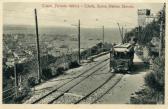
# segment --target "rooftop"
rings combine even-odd
[[[130,43],[126,43],[124,44],[118,44],[114,46],[114,50],[120,52],[127,52],[131,50],[132,46]]]

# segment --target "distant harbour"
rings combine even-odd
[[[76,48],[77,40],[77,28],[71,27],[42,27],[40,28],[39,29],[40,39],[42,42],[51,41],[50,44],[53,42],[54,46],[60,48],[58,47],[63,46],[62,43],[67,46],[71,49],[75,49]],[[100,42],[102,42],[102,29],[100,28],[82,28],[81,26],[81,47],[84,48],[88,48],[95,45],[96,44]],[[34,26],[22,25],[5,25],[3,29],[4,30],[4,34],[23,34],[27,35],[34,34],[35,36],[35,28]],[[117,28],[105,28],[105,42],[112,43],[117,42],[121,42],[121,38],[119,33],[119,29]],[[36,37],[32,38],[32,42],[34,42]],[[27,41],[27,38],[25,38],[25,41]]]

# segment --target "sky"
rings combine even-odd
[[[35,7],[37,9],[37,13],[39,26],[62,26],[69,27],[77,25],[79,18],[81,22],[81,27],[91,28],[100,27],[103,25],[108,28],[117,27],[117,23],[120,23],[120,25],[125,26],[129,28],[137,26],[137,22],[138,18],[137,13],[137,9],[151,9],[152,14],[153,13],[157,13],[163,6],[163,4],[159,3],[137,3],[137,4],[113,3],[108,4],[108,3],[79,3],[71,3],[71,5],[79,5],[79,7],[74,7],[76,8],[69,7],[70,3],[39,3],[19,3],[14,3],[10,2],[12,3],[4,3],[3,8],[3,24],[6,25],[35,25],[34,11]],[[99,5],[103,5],[108,6],[105,8],[99,7],[101,6]],[[59,7],[63,5],[67,7]],[[128,6],[124,9],[123,6]],[[110,8],[109,5],[114,6]],[[90,7],[87,6],[89,5]],[[45,7],[48,6],[50,7]]]

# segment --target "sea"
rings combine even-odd
[[[76,27],[40,27],[38,28],[39,32],[39,36],[40,44],[43,45],[44,43],[48,46],[47,47],[61,48],[64,48],[73,49],[73,50],[78,48],[78,28]],[[86,49],[95,45],[98,43],[103,41],[103,32],[102,28],[82,28],[81,26],[80,31],[80,35],[81,49]],[[34,43],[36,42],[36,30],[34,26],[22,25],[4,25],[3,28],[3,34],[15,34],[13,35],[20,34],[25,34],[25,38],[23,40],[24,42],[28,41]],[[120,33],[118,28],[104,28],[104,42],[107,43],[119,43],[121,42],[121,38]],[[33,36],[29,36],[28,34],[34,34]]]

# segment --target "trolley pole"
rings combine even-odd
[[[78,22],[78,53],[79,63],[80,65],[80,19]]]
[[[121,38],[122,45],[124,43],[123,40],[123,32],[120,27],[120,24],[118,22],[117,25],[118,25]]]
[[[35,18],[36,30],[36,35],[37,39],[36,37],[37,45],[37,53],[38,67],[38,83],[41,83],[41,70],[40,63],[41,65],[40,60],[40,52],[39,43],[39,39],[38,26],[37,13],[36,9],[34,9],[35,14]]]
[[[122,33],[122,43],[125,43],[123,42],[124,40],[124,30],[123,25],[121,29]]]
[[[103,46],[102,47],[102,52],[104,49],[104,26],[102,26],[102,42]]]
[[[102,35],[103,39],[102,37],[103,41],[102,39],[104,45],[104,26],[102,26]]]

